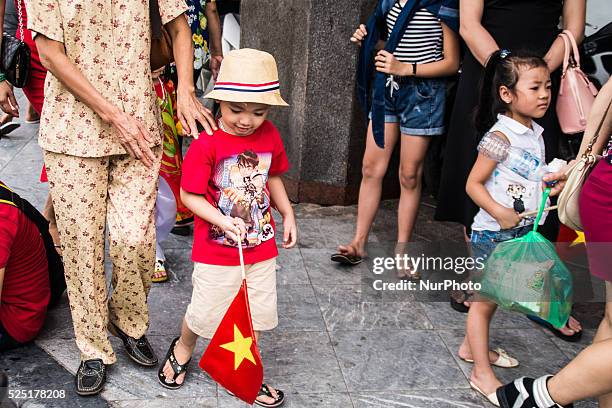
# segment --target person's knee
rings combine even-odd
[[[362,165],[362,175],[364,179],[375,180],[382,180],[386,172],[386,166],[382,166],[381,164],[374,160],[364,159]]]
[[[401,166],[399,173],[399,178],[400,184],[403,189],[409,190],[413,190],[417,189],[420,185],[421,178],[419,173],[418,168],[410,167],[405,167]]]

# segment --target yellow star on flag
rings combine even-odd
[[[570,245],[570,247],[581,244],[586,243],[584,232],[576,231],[577,237]]]
[[[234,353],[234,370],[237,370],[240,365],[244,359],[251,361],[255,366],[256,364],[254,357],[251,351],[251,346],[253,341],[251,336],[244,338],[238,327],[234,324],[234,341],[232,342],[220,345],[220,347],[230,351]]]

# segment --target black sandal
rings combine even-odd
[[[284,394],[281,390],[276,389],[277,396],[276,398],[273,396],[267,384],[263,383],[257,397],[266,396],[275,400],[271,404],[260,401],[256,399],[254,402],[257,405],[268,408],[272,408],[281,406],[284,402],[285,399]]]
[[[175,381],[178,376],[184,373],[186,378],[187,368],[191,360],[191,358],[184,364],[179,364],[174,353],[174,348],[180,337],[176,337],[172,342],[164,360],[158,372],[158,379],[161,385],[168,389],[175,390],[180,388],[184,384],[185,380],[181,384],[177,384]],[[167,361],[169,361],[172,368],[174,372],[174,375],[171,382],[167,381],[167,377],[164,375],[163,370]]]
[[[363,261],[362,257],[355,255],[347,255],[339,253],[336,253],[331,255],[331,261],[339,263],[344,265],[348,265],[353,266],[357,265]]]
[[[546,321],[539,317],[530,315],[526,315],[527,318],[535,323],[548,330],[555,336],[565,341],[570,342],[578,342],[582,338],[583,330],[575,331],[573,335],[567,335],[563,334],[560,330],[556,328],[550,323]],[[565,327],[574,330],[569,327],[569,318]]]
[[[470,302],[470,299],[473,295],[473,293],[469,293],[468,291],[464,290],[460,291],[462,292],[463,296],[461,301],[457,300],[453,295],[451,292],[450,299],[450,306],[455,310],[461,313],[468,313],[469,309],[469,306],[465,305],[465,302]]]

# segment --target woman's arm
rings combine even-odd
[[[460,0],[460,35],[465,41],[472,54],[481,65],[485,66],[490,55],[500,48],[491,35],[481,24],[484,8],[484,0]]]
[[[172,39],[173,47],[173,52],[177,69],[178,80],[177,89],[177,114],[185,133],[197,138],[199,134],[196,121],[200,123],[208,134],[212,134],[217,128],[212,113],[199,102],[195,94],[195,89],[193,81],[193,61],[194,55],[191,30],[188,26],[186,16],[182,14],[165,25]]]
[[[459,68],[460,61],[458,36],[445,24],[441,23],[443,31],[443,47],[444,58],[439,61],[423,64],[418,64],[416,75],[413,74],[413,64],[399,62],[393,54],[383,50],[379,51],[375,58],[375,64],[377,71],[392,75],[405,76],[414,76],[424,78],[431,78],[455,75]]]
[[[216,79],[218,74],[223,57],[222,42],[221,36],[222,36],[220,20],[217,9],[216,1],[211,1],[206,4],[205,13],[206,16],[209,34],[209,46],[211,58],[211,70],[215,79]]]
[[[612,107],[608,112],[607,116],[604,121],[603,117],[612,99],[612,76],[601,89],[597,96],[589,114],[585,131],[583,135],[581,146],[577,157],[581,157],[586,150],[589,143],[603,119],[603,124],[599,133],[598,139],[593,146],[593,154],[601,154],[609,141],[612,133]]]
[[[563,3],[563,10],[562,21],[564,30],[570,30],[579,45],[582,41],[584,36],[586,5],[584,0],[565,0]],[[551,72],[552,72],[559,68],[563,62],[564,52],[564,41],[560,38],[556,38],[544,58]]]
[[[98,114],[103,121],[113,126],[118,132],[120,142],[129,154],[142,161],[145,165],[150,167],[156,159],[149,146],[154,140],[142,123],[130,115],[124,112],[112,103],[103,97],[66,55],[63,43],[52,40],[39,33],[35,39],[42,65],[50,72],[77,98]]]

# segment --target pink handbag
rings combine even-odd
[[[580,70],[580,58],[576,42],[571,32],[565,29],[559,36],[564,40],[565,46],[565,53],[563,63],[563,69],[559,93],[556,106],[556,110],[561,129],[565,134],[573,134],[582,132],[585,130],[587,118],[594,100],[598,92],[594,85],[590,82],[586,75]]]

